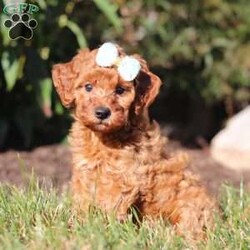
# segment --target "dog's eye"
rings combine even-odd
[[[115,92],[116,94],[121,95],[125,92],[125,89],[123,87],[119,86],[117,88],[116,86]]]
[[[91,92],[93,88],[93,85],[90,83],[89,83],[85,85],[85,89],[87,92]]]

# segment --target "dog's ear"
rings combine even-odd
[[[159,77],[152,73],[149,69],[146,62],[143,58],[138,55],[134,55],[134,59],[135,57],[140,63],[142,68],[141,68],[140,72],[135,81],[136,81],[136,88],[135,107],[135,112],[137,115],[141,113],[144,109],[144,108],[148,108],[152,103],[156,97],[159,92],[160,87],[162,83]]]
[[[57,64],[53,66],[52,73],[52,77],[54,85],[59,95],[63,105],[68,108],[72,107],[74,104],[74,98],[75,100],[74,92],[74,88],[75,82],[79,75],[81,68],[83,64],[84,57],[89,53],[89,49],[85,49],[81,51],[68,63]]]

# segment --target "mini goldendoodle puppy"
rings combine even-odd
[[[167,148],[167,139],[161,135],[160,128],[156,122],[150,122],[147,111],[149,106],[154,100],[159,91],[161,80],[150,71],[144,59],[137,55],[129,56],[118,46],[112,43],[105,43],[98,49],[90,51],[86,49],[80,51],[70,62],[55,65],[52,72],[54,84],[64,106],[72,108],[75,121],[72,127],[70,135],[70,141],[73,157],[72,191],[75,205],[79,207],[82,213],[87,212],[90,206],[94,206],[108,213],[114,213],[120,221],[125,220],[132,207],[137,210],[140,218],[149,218],[150,220],[161,217],[174,224],[177,232],[188,238],[197,239],[203,238],[205,230],[213,225],[214,210],[217,208],[215,202],[207,193],[196,178],[186,170],[188,163],[188,158],[186,154],[180,153],[173,155],[169,154]]]

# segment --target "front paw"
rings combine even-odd
[[[116,216],[118,221],[121,223],[123,223],[127,221],[128,217],[128,215],[126,214],[119,214]]]

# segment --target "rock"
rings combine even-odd
[[[231,168],[235,170],[250,170],[250,106],[249,106],[243,110],[236,115],[228,121],[226,128],[220,131],[213,139],[211,143],[211,154],[214,159],[226,167]]]

